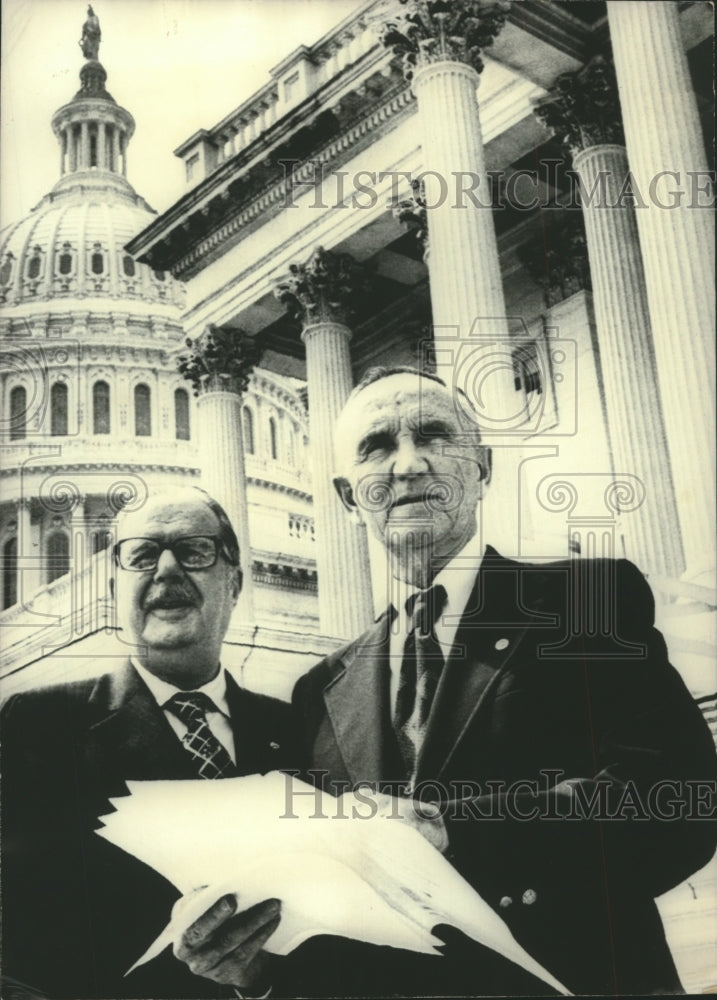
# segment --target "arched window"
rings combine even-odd
[[[278,456],[277,441],[277,429],[275,420],[270,417],[269,422],[270,452],[272,460],[276,460]]]
[[[24,439],[26,435],[27,401],[27,396],[26,389],[22,386],[16,386],[11,390],[10,397],[10,439],[15,440]]]
[[[189,394],[185,389],[177,388],[174,394],[175,418],[175,438],[178,440],[190,440]]]
[[[40,275],[41,267],[41,257],[39,252],[35,252],[33,256],[30,259],[28,267],[28,279],[35,279]]]
[[[134,277],[136,273],[136,267],[134,259],[129,255],[123,255],[123,270],[125,275],[129,277]]]
[[[0,284],[5,285],[9,283],[12,274],[13,254],[8,252],[2,265],[0,268]]]
[[[91,272],[98,275],[103,273],[104,269],[104,258],[103,254],[99,252],[94,252],[91,257]]]
[[[248,407],[244,407],[242,412],[243,426],[243,436],[244,450],[246,454],[255,454],[254,433],[254,426],[253,415],[251,411]]]
[[[60,275],[64,276],[70,274],[72,270],[72,254],[66,251],[60,255],[58,268]]]
[[[157,281],[164,282],[166,277],[165,272],[160,270],[155,270],[154,275]]]
[[[3,605],[3,609],[7,609],[17,603],[17,536],[12,536],[4,543],[3,550],[3,592],[2,597]]]
[[[56,436],[68,435],[68,392],[67,385],[62,382],[55,382],[51,389],[51,435]]]
[[[103,381],[99,381],[94,384],[92,392],[93,404],[93,434],[110,434],[110,388],[107,382]]]
[[[135,430],[135,436],[151,436],[151,395],[150,388],[144,384],[138,384],[134,390]]]
[[[89,135],[90,143],[90,167],[97,167],[98,163],[97,151],[98,151],[97,135],[94,132]]]
[[[62,531],[54,531],[47,537],[46,558],[46,583],[50,583],[69,572],[70,565],[69,552],[69,539],[66,533]]]

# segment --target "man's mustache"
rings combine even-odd
[[[197,606],[199,602],[197,595],[181,584],[169,584],[149,591],[143,600],[143,608],[147,613],[157,608],[172,608],[180,606]]]

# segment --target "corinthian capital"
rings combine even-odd
[[[415,179],[411,183],[411,194],[408,199],[392,201],[389,206],[395,219],[405,225],[415,233],[416,239],[422,248],[425,260],[427,259],[429,250],[428,241],[428,231],[427,208],[425,193],[425,187],[422,181]]]
[[[193,385],[194,395],[213,390],[231,391],[241,394],[246,388],[253,368],[260,361],[261,351],[254,339],[241,330],[231,330],[210,323],[198,338],[185,340],[190,352],[178,358],[177,362],[179,373]]]
[[[584,289],[591,290],[591,280],[585,231],[581,210],[546,213],[547,222],[542,237],[518,249],[517,255],[534,281],[542,288],[545,304],[548,308]]]
[[[467,63],[479,73],[483,70],[482,51],[491,45],[506,21],[510,5],[509,0],[385,0],[371,15],[371,20],[377,30],[382,44],[401,57],[404,76],[409,81],[417,69],[434,62],[453,61]]]
[[[318,246],[305,264],[293,264],[290,268],[290,276],[278,285],[274,293],[277,299],[283,304],[292,318],[300,320],[303,326],[326,322],[349,324],[362,293],[366,292],[368,283],[365,271],[350,255],[333,253]]]
[[[613,64],[599,54],[593,58],[579,72],[559,75],[549,94],[535,103],[534,110],[536,115],[562,142],[573,155],[591,146],[607,144],[625,144],[616,79]]]

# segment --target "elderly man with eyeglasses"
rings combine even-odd
[[[224,896],[175,947],[126,977],[125,973],[165,924],[177,892],[157,875],[96,835],[97,817],[110,811],[109,798],[126,793],[126,780],[209,779],[257,773],[297,765],[287,704],[241,689],[220,664],[222,642],[241,589],[240,553],[234,529],[222,507],[202,490],[191,487],[151,496],[141,509],[120,515],[111,586],[129,659],[120,669],[99,677],[17,695],[3,708],[3,967],[5,996],[201,998],[266,994],[263,946],[280,921],[280,902],[270,899],[242,913],[241,900]],[[213,933],[220,926],[220,950]],[[63,666],[69,675],[71,658]]]

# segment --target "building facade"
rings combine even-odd
[[[186,331],[192,338],[211,326],[260,351],[267,368],[307,380],[321,632],[341,639],[356,635],[385,600],[387,569],[360,529],[347,521],[330,487],[331,427],[352,385],[375,363],[428,365],[467,393],[478,412],[478,426],[493,450],[494,480],[479,513],[484,538],[514,557],[628,556],[649,578],[673,661],[714,722],[715,663],[714,428],[714,241],[710,167],[703,135],[710,135],[712,23],[707,5],[692,3],[463,2],[435,4],[409,0],[371,0],[312,46],[301,45],[274,68],[267,83],[219,122],[192,135],[175,151],[186,166],[187,193],[128,244],[137,260],[169,270],[187,285]],[[714,869],[666,897],[663,910],[688,990],[713,984]],[[240,443],[237,419],[214,410],[211,439]],[[219,451],[206,464],[219,470]]]
[[[0,231],[0,336],[1,440],[0,559],[3,698],[22,688],[64,678],[69,656],[81,672],[100,673],[127,654],[116,628],[108,585],[115,516],[122,507],[141,504],[149,491],[201,481],[201,401],[195,398],[196,385],[180,368],[180,358],[189,358],[182,318],[185,302],[184,286],[168,272],[137,262],[124,247],[156,214],[127,180],[128,146],[136,124],[106,89],[106,72],[93,50],[80,69],[80,90],[54,114],[51,124],[59,145],[59,180],[28,216]],[[247,587],[254,601],[250,627],[229,638],[227,657],[231,667],[257,651],[246,642],[256,623],[292,636],[288,658],[304,645],[305,653],[294,673],[309,665],[323,649],[306,638],[318,633],[316,564],[306,410],[300,380],[250,367],[239,417],[244,438],[246,495],[252,532],[244,547]]]
[[[534,2],[459,4],[435,15],[430,4],[385,0],[367,3],[313,46],[299,46],[272,71],[270,81],[218,123],[191,136],[175,151],[185,164],[188,192],[128,245],[136,259],[169,270],[187,286],[185,329],[191,339],[213,325],[260,352],[265,368],[307,380],[314,475],[321,632],[351,637],[380,606],[384,571],[362,532],[347,523],[325,475],[334,463],[328,431],[352,384],[374,363],[428,363],[467,392],[478,409],[481,432],[494,448],[494,480],[481,512],[485,537],[508,555],[562,557],[568,552],[628,556],[645,572],[657,594],[673,649],[696,694],[713,690],[714,676],[705,679],[704,662],[714,651],[714,627],[706,619],[697,648],[692,617],[685,638],[679,609],[706,610],[715,606],[713,507],[713,240],[704,128],[709,135],[711,24],[705,5]],[[646,39],[637,63],[623,48],[632,35]]]

